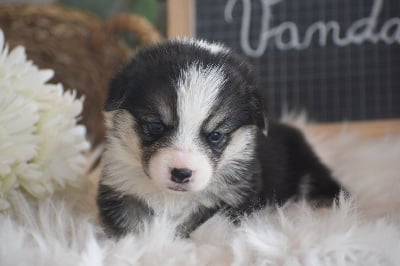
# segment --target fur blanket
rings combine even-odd
[[[352,199],[341,198],[339,204],[329,209],[313,209],[304,202],[290,203],[278,209],[272,207],[258,212],[246,218],[240,227],[233,226],[225,217],[215,216],[196,230],[189,239],[176,239],[173,233],[174,225],[164,217],[158,217],[139,235],[129,235],[116,242],[105,238],[95,219],[96,213],[93,204],[95,185],[79,195],[71,194],[65,199],[54,198],[41,201],[34,207],[19,195],[14,195],[13,202],[15,213],[0,215],[0,266],[19,265],[294,265],[400,265],[400,167],[400,136],[385,136],[378,140],[359,140],[355,134],[344,131],[335,137],[312,134],[303,119],[291,121],[302,129],[325,163],[334,169],[334,174],[343,185],[350,191]]]

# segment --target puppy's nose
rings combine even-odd
[[[188,183],[190,180],[191,175],[192,177],[192,170],[185,168],[174,168],[171,172],[171,180],[175,182],[176,183],[181,183],[179,184]]]

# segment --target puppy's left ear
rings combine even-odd
[[[103,109],[108,112],[115,110],[120,109],[122,103],[127,92],[131,86],[132,80],[134,80],[133,74],[136,67],[135,59],[132,59],[130,62],[118,71],[110,83],[107,97]]]
[[[252,65],[236,53],[231,54],[229,59],[233,69],[237,69],[237,74],[241,76],[246,85],[246,90],[249,96],[250,106],[253,120],[257,127],[262,131],[264,135],[267,135],[267,131],[268,125],[265,113],[265,110],[263,102],[263,97],[257,89],[255,84],[256,84]]]
[[[255,88],[251,88],[249,92],[250,96],[250,104],[252,111],[253,120],[258,128],[261,130],[264,135],[267,135],[268,127],[268,123],[265,112],[265,108],[263,102],[263,98],[261,94]]]

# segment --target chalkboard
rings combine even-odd
[[[400,0],[196,0],[195,5],[195,36],[209,40],[222,42],[247,57],[254,66],[258,82],[265,95],[268,114],[276,117],[286,110],[305,110],[311,119],[318,121],[362,120],[400,117]]]

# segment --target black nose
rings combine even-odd
[[[178,168],[174,168],[171,172],[171,180],[177,183],[188,183],[192,175],[192,171],[190,169],[182,168],[176,169]]]

